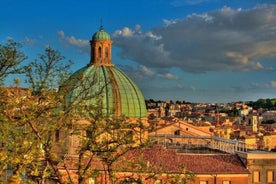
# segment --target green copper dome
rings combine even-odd
[[[69,79],[66,84],[69,90],[67,97],[67,103],[72,103],[76,100],[84,98],[92,98],[86,101],[89,103],[99,103],[99,98],[102,103],[103,114],[107,115],[123,115],[130,118],[137,118],[146,117],[146,107],[145,103],[144,98],[140,90],[136,85],[125,73],[113,66],[105,66],[89,65],[79,70],[72,75]]]
[[[146,107],[144,98],[140,90],[134,82],[123,72],[115,67],[112,63],[112,42],[109,34],[105,32],[102,26],[101,26],[99,31],[95,33],[90,41],[91,50],[90,59],[90,63],[85,67],[84,67],[73,74],[62,87],[66,94],[66,101],[67,105],[77,102],[83,102],[88,105],[95,105],[101,108],[104,115],[109,116],[125,116],[131,118],[139,118],[146,117]]]
[[[110,37],[110,35],[106,32],[104,30],[102,26],[101,26],[100,30],[93,34],[95,35],[92,36],[92,40],[95,40],[93,41],[98,40],[111,40]]]

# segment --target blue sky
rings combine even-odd
[[[256,100],[260,98],[276,98],[276,2],[272,0],[98,0],[0,0],[0,41],[2,45],[10,38],[23,44],[23,50],[29,58],[26,62],[31,61],[48,46],[60,50],[67,60],[73,60],[72,71],[75,71],[89,63],[89,42],[94,32],[98,31],[102,21],[105,31],[111,35],[113,42],[113,63],[131,77],[141,89],[146,99],[163,100],[175,100],[195,102],[226,102]],[[11,85],[12,77],[5,84]]]

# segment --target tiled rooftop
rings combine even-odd
[[[185,166],[185,169],[194,173],[195,174],[248,174],[249,172],[243,164],[237,155],[233,154],[197,154],[177,153],[175,149],[167,149],[161,146],[156,146],[149,148],[132,150],[127,153],[116,162],[113,167],[113,170],[130,171],[134,171],[153,172],[152,169],[164,172],[173,173],[178,173],[183,172],[183,166]],[[77,166],[73,163],[76,162],[78,158],[72,159],[68,159],[66,162],[67,167],[72,169]],[[99,160],[93,160],[92,165],[97,167],[97,169],[101,170],[103,165],[99,163]],[[144,165],[141,171],[141,166],[140,168],[139,165]],[[136,167],[133,166],[136,165]]]
[[[183,165],[187,170],[191,171],[196,174],[221,174],[225,173],[240,174],[248,173],[248,171],[241,161],[237,155],[233,154],[194,154],[188,153],[190,154],[177,153],[176,150],[170,149],[166,149],[161,146],[155,146],[155,147],[144,149],[130,151],[125,157],[129,160],[137,161],[137,158],[142,157],[145,163],[157,166],[161,166],[164,171],[176,173],[181,171],[179,166]]]

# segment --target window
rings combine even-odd
[[[105,50],[105,58],[108,58],[109,54],[108,51],[108,47],[106,47]]]
[[[179,136],[180,134],[180,130],[176,130],[174,133],[174,135],[175,135]]]
[[[94,57],[95,48],[94,46],[91,50],[91,59],[95,58]]]
[[[101,57],[102,51],[101,47],[99,47],[98,50],[98,57],[101,58],[102,56]]]
[[[260,172],[258,171],[253,171],[253,182],[256,183],[260,182]]]
[[[223,184],[231,184],[231,181],[223,181]]]
[[[208,181],[200,181],[200,184],[208,184]]]
[[[274,182],[275,181],[274,178],[274,172],[272,171],[267,171],[267,182]]]

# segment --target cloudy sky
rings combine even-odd
[[[23,50],[29,57],[27,62],[37,57],[38,53],[43,53],[45,47],[50,45],[53,49],[58,49],[69,60],[73,60],[72,71],[75,71],[89,63],[89,42],[94,32],[98,31],[102,21],[105,31],[109,33],[113,41],[113,63],[131,77],[141,89],[146,99],[163,100],[177,100],[195,102],[226,102],[256,100],[260,98],[276,98],[276,2],[272,0],[126,0],[103,0],[97,1],[89,0],[0,0],[0,41],[2,45],[10,38],[23,43]],[[6,84],[11,85],[11,80],[7,80]]]

